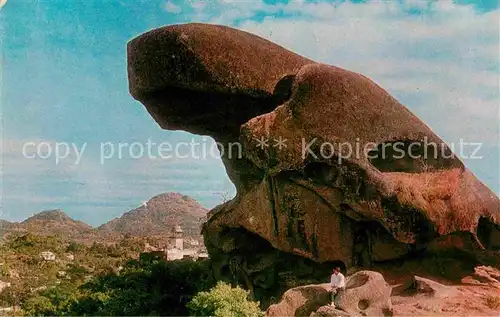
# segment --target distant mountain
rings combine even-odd
[[[0,236],[2,236],[7,232],[12,229],[12,228],[15,224],[15,223],[0,219]]]
[[[19,223],[0,220],[0,237],[12,234],[20,234],[29,233],[46,236],[56,236],[82,243],[89,244],[94,242],[113,243],[125,235],[150,238],[154,241],[166,242],[171,233],[172,229],[175,225],[180,225],[186,237],[190,237],[200,240],[201,224],[208,211],[191,197],[176,193],[165,193],[152,198],[145,204],[122,215],[97,228],[93,228],[84,222],[73,219],[61,210],[53,210],[43,211]]]
[[[124,214],[97,228],[97,230],[103,234],[111,232],[139,236],[157,237],[161,236],[166,238],[171,232],[172,228],[176,225],[180,225],[184,231],[186,236],[196,237],[200,235],[201,224],[208,211],[196,201],[188,196],[177,193],[165,193],[152,198],[143,205]]]
[[[70,238],[82,238],[93,234],[93,228],[84,222],[75,220],[70,217],[61,210],[49,210],[47,211],[43,211],[31,217],[20,223],[14,225],[11,229],[18,232],[22,232],[24,231],[40,235],[55,235]]]

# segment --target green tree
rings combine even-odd
[[[44,296],[40,295],[36,295],[27,299],[23,304],[22,307],[24,314],[28,316],[39,316],[50,315],[55,309],[54,305],[51,303],[50,299]]]
[[[86,250],[86,246],[85,245],[74,242],[71,241],[66,248],[65,252],[72,253],[76,253],[83,252]]]
[[[25,300],[21,305],[21,307],[25,314],[31,316],[58,316],[67,315],[77,298],[77,289],[71,285],[69,284],[48,289],[37,294]]]
[[[207,262],[175,261],[167,262],[157,255],[153,254],[144,254],[137,260],[129,261],[120,273],[111,273],[102,275],[85,284],[81,289],[82,295],[72,305],[69,314],[74,315],[119,315],[123,316],[154,315],[171,316],[188,315],[186,305],[193,296],[200,291],[209,289],[213,284],[210,279],[209,266]]]
[[[255,317],[264,315],[259,307],[259,303],[248,300],[249,292],[244,290],[239,287],[232,288],[231,286],[223,282],[218,282],[216,286],[207,292],[204,291],[197,294],[188,304],[188,308],[192,316],[205,316],[228,317]]]

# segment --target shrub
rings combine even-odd
[[[500,308],[500,297],[496,296],[489,295],[486,299],[486,303],[488,307],[492,309],[496,309]]]
[[[191,315],[196,316],[236,317],[250,317],[263,316],[263,312],[259,308],[259,303],[248,300],[249,292],[244,290],[239,287],[233,288],[229,285],[223,282],[218,282],[216,286],[207,292],[201,292],[196,295],[188,305]]]
[[[36,316],[51,315],[56,310],[50,299],[44,296],[38,295],[29,298],[23,303],[22,307],[23,311],[26,316]]]

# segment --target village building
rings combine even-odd
[[[53,252],[49,251],[44,251],[40,253],[40,257],[45,261],[54,261],[56,260],[56,256]]]
[[[11,286],[11,283],[9,282],[0,281],[0,292],[4,290],[2,289],[4,289]]]
[[[208,256],[201,246],[198,244],[189,243],[190,247],[185,249],[185,242],[184,233],[182,229],[178,224],[173,228],[168,245],[165,251],[167,261],[186,259],[197,260],[208,258]]]

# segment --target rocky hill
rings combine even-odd
[[[122,234],[128,234],[138,236],[168,236],[173,226],[180,225],[187,236],[200,236],[200,225],[208,210],[193,199],[188,196],[182,195],[178,193],[166,193],[154,197],[141,206],[124,214],[120,217],[112,220],[96,229],[103,234],[111,232]]]
[[[57,236],[70,239],[80,240],[93,235],[94,229],[86,223],[73,219],[66,214],[62,210],[56,209],[58,210],[51,210],[43,211],[30,217],[22,222],[18,223],[14,223],[6,221],[2,221],[2,234],[16,234],[30,233],[45,236]]]
[[[112,220],[94,229],[84,222],[72,219],[63,210],[53,210],[43,211],[19,223],[0,220],[0,236],[15,234],[16,235],[27,233],[44,236],[57,236],[65,239],[87,244],[97,242],[113,243],[125,235],[150,238],[154,240],[166,240],[170,235],[172,228],[176,225],[180,225],[184,231],[186,237],[200,238],[200,227],[207,210],[192,198],[176,193],[165,193],[154,197],[141,206],[125,213],[120,217]]]
[[[0,220],[0,239],[7,233],[11,230],[14,225],[14,223],[1,219]]]

